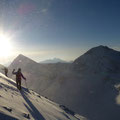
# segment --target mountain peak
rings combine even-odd
[[[22,54],[20,54],[15,58],[24,58],[31,59],[26,56]]]
[[[106,49],[110,48],[108,46],[100,45],[96,47],[93,48],[101,48],[105,49],[108,48]]]
[[[86,55],[90,55],[99,56],[103,57],[101,56],[115,55],[117,54],[119,57],[120,53],[120,52],[108,47],[109,46],[105,46],[101,45],[100,46],[94,47],[89,50],[84,54],[81,56]]]
[[[85,54],[87,54],[95,52],[97,53],[98,52],[102,52],[115,51],[107,46],[99,45],[101,46],[94,47],[87,51]]]
[[[14,66],[16,68],[18,64],[19,66],[19,67],[23,65],[24,64],[25,65],[29,63],[31,66],[31,64],[35,64],[38,63],[33,60],[21,54],[19,54],[10,65],[10,66]]]
[[[106,46],[104,46],[100,45],[100,46],[95,47],[89,50],[84,54],[78,58],[74,61],[75,68],[80,69],[78,70],[83,69],[81,70],[85,69],[89,71],[96,70],[94,71],[102,72],[100,71],[104,72],[102,71],[106,72],[108,71],[115,72],[119,71],[118,68],[118,67],[120,63],[119,61],[120,57],[120,52],[114,50]]]
[[[66,63],[68,62],[59,58],[52,58],[54,59],[49,59],[39,62],[42,63]]]
[[[26,56],[22,54],[20,54],[15,58],[18,59],[26,59],[27,60],[28,59],[34,62],[35,62],[35,61]]]
[[[26,57],[22,54],[19,54],[18,57]]]

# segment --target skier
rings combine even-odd
[[[26,79],[21,72],[21,68],[20,67],[16,73],[14,68],[12,72],[12,74],[16,75],[16,81],[17,87],[20,91],[21,89],[21,79],[22,77],[25,81]]]
[[[4,70],[6,76],[8,77],[7,73],[8,75],[8,68],[5,67],[1,70]]]

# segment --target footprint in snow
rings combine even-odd
[[[23,113],[23,116],[26,118],[30,119],[30,115],[25,113]]]
[[[76,114],[71,110],[67,108],[67,107],[63,105],[59,105],[59,107],[65,111],[65,112],[74,116]]]
[[[40,98],[42,97],[40,95],[36,95]]]
[[[3,90],[7,91],[7,89],[5,89]]]
[[[12,112],[12,108],[7,107],[3,106],[4,109],[10,112]]]
[[[47,99],[49,98],[45,96],[46,100]]]

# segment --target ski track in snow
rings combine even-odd
[[[1,73],[0,74],[0,120],[28,120],[26,119],[33,120],[85,120],[87,119],[77,114],[73,115],[67,113],[62,109],[59,107],[60,105],[49,100],[41,96],[35,92],[26,88],[22,87],[22,91],[19,91],[16,87],[16,83],[12,79],[8,78]]]

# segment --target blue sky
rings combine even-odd
[[[106,45],[113,48],[119,50],[120,46],[120,1],[118,0],[0,0],[0,21],[1,29],[6,32],[14,36],[12,40],[14,44],[14,54],[11,59],[21,53],[37,61],[40,61],[46,59],[57,57],[66,60],[74,60],[89,49],[98,45]]]

